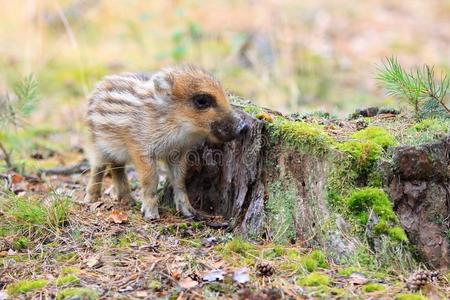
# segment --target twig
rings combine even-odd
[[[66,176],[76,174],[81,174],[86,172],[90,169],[89,164],[87,160],[86,160],[81,161],[81,162],[69,167],[59,167],[51,169],[44,169],[40,170],[40,173],[44,175],[61,175]]]
[[[7,151],[3,144],[0,141],[0,150],[2,151],[4,158],[4,160],[6,164],[8,169],[11,169],[13,167],[10,154],[12,154],[11,153]]]

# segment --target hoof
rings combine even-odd
[[[91,203],[92,203],[96,202],[100,200],[100,196],[98,195],[96,195],[86,194],[83,200],[78,203],[86,204]]]
[[[160,218],[157,206],[151,207],[144,204],[142,204],[141,212],[142,214],[145,219],[150,221],[152,220],[156,220]]]

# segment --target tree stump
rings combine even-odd
[[[325,151],[315,151],[311,147],[300,150],[292,145],[303,140],[288,142],[285,137],[274,135],[271,129],[274,125],[237,109],[250,127],[246,135],[234,141],[221,145],[204,144],[189,155],[190,166],[186,180],[188,195],[194,207],[209,214],[222,216],[230,222],[230,229],[235,233],[252,240],[268,239],[280,243],[298,243],[307,247],[319,247],[327,252],[335,262],[350,261],[355,256],[360,244],[373,237],[363,237],[352,233],[352,221],[331,205],[327,195],[330,178],[336,179],[336,170],[344,161],[343,154],[331,147]],[[418,249],[424,261],[437,268],[449,268],[449,247],[448,243],[450,187],[449,183],[450,145],[448,140],[417,148],[393,148],[394,164],[385,165],[382,174],[384,191],[388,191],[398,217],[410,240]],[[164,201],[170,201],[172,197],[171,187],[167,186],[163,192]],[[388,238],[377,237],[378,241],[369,243],[374,248]],[[357,182],[356,188],[366,185]],[[408,259],[413,256],[405,252]],[[273,111],[266,112],[276,116]],[[439,225],[435,220],[442,220]]]

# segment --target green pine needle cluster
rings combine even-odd
[[[417,120],[426,117],[450,117],[450,110],[446,103],[450,90],[450,79],[444,74],[438,80],[434,68],[427,65],[406,72],[395,57],[391,57],[386,59],[382,67],[380,67],[377,78],[382,84],[389,95],[405,100],[413,107],[414,113]]]
[[[32,74],[26,77],[19,83],[14,86],[14,97],[7,93],[0,95],[0,128],[4,128],[11,125],[16,126],[20,125],[23,118],[28,117],[35,109],[38,97],[38,85],[36,80]]]

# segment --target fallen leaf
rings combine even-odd
[[[134,290],[132,286],[126,286],[125,288],[119,289],[119,292],[127,292],[132,291]]]
[[[140,290],[142,291],[138,291],[135,293],[136,297],[141,298],[146,298],[148,296],[148,292],[146,291]]]
[[[202,277],[202,280],[208,282],[222,281],[224,278],[225,273],[223,270],[215,269],[209,272]]]
[[[362,285],[368,282],[369,281],[365,275],[364,274],[355,272],[356,273],[352,273],[349,277],[348,282],[355,285]]]
[[[128,215],[118,210],[113,209],[111,212],[110,216],[109,214],[109,219],[115,223],[118,224],[126,223],[128,220]]]
[[[249,270],[248,268],[243,268],[235,271],[233,275],[233,280],[237,282],[242,284],[246,283],[250,281]]]
[[[172,278],[177,281],[179,281],[181,277],[181,273],[178,271],[172,271],[171,274]]]
[[[96,268],[101,266],[102,264],[100,256],[95,256],[88,258],[86,261],[86,265],[91,268]]]
[[[206,238],[203,238],[202,241],[202,246],[207,247],[209,247],[217,244],[218,242],[217,238],[215,237],[210,237]]]
[[[11,180],[12,184],[17,184],[23,181],[24,177],[21,175],[16,173],[12,175],[11,176]]]
[[[187,289],[193,288],[197,286],[198,284],[198,282],[189,277],[187,277],[179,282],[179,284],[182,288]]]
[[[269,113],[265,112],[261,112],[256,115],[257,120],[258,119],[263,120],[267,122],[271,123],[273,122],[273,118]]]
[[[8,296],[6,292],[4,291],[0,291],[0,300],[4,300],[8,299]]]

